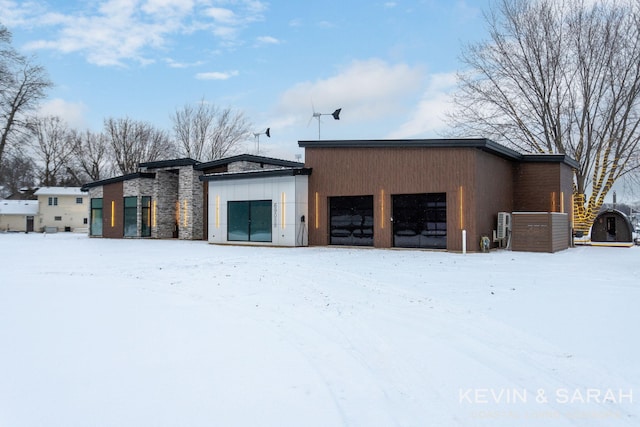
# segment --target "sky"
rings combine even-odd
[[[459,58],[462,46],[485,38],[483,11],[488,10],[490,0],[348,1],[329,0],[310,2],[244,0],[154,0],[24,1],[0,0],[0,22],[13,33],[13,45],[45,67],[55,85],[42,105],[40,113],[60,115],[74,128],[101,131],[105,117],[126,117],[151,123],[170,132],[172,113],[186,105],[206,102],[243,112],[259,134],[270,128],[270,139],[264,134],[248,139],[243,150],[264,155],[293,160],[304,153],[297,141],[319,139],[318,121],[312,117],[314,111],[321,114],[320,139],[439,138],[447,127],[443,117],[456,81],[456,71],[462,68]],[[340,120],[334,120],[330,114],[341,107]]]

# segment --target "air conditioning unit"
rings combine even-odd
[[[499,212],[498,215],[496,235],[497,239],[503,240],[507,238],[510,230],[511,230],[511,214],[507,212]]]

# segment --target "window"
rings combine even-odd
[[[124,197],[124,236],[129,237],[137,237],[137,197],[136,196],[132,197]]]
[[[228,230],[227,241],[233,241],[272,242],[271,222],[272,214],[272,205],[271,200],[262,200],[258,201],[228,201]]]
[[[93,198],[90,202],[91,208],[90,219],[91,217],[90,230],[90,236],[102,236],[103,228],[103,198]]]
[[[58,198],[56,197],[49,197],[48,200],[48,205],[51,206],[57,206],[58,204]]]
[[[76,200],[76,204],[83,204],[83,198],[81,197],[77,197]]]
[[[62,221],[62,217],[60,216],[55,216],[54,219],[56,221]]]
[[[84,217],[86,218],[83,218],[83,224],[86,225],[88,224],[88,218]]]
[[[142,196],[142,213],[141,236],[143,237],[151,237],[151,197],[147,196]]]

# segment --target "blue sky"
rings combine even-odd
[[[24,53],[36,55],[38,63],[46,67],[55,86],[42,106],[42,113],[60,115],[73,127],[101,130],[104,117],[129,117],[171,130],[170,114],[187,103],[207,102],[244,111],[258,133],[270,126],[272,138],[260,137],[260,154],[291,159],[302,152],[296,141],[318,139],[318,122],[309,120],[314,110],[326,114],[342,107],[340,121],[322,116],[321,139],[406,138],[438,137],[446,127],[442,119],[460,64],[458,59],[462,45],[486,37],[482,13],[489,7],[489,0],[357,1],[161,0],[12,1],[0,0],[0,22],[12,31],[14,46]],[[248,139],[245,152],[256,150],[255,139]]]

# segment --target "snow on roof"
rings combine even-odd
[[[54,195],[63,196],[61,195],[80,196],[86,196],[87,192],[81,190],[81,187],[40,187],[34,194],[37,196],[43,195],[45,196]]]
[[[38,200],[0,200],[0,215],[37,215],[38,211]]]

